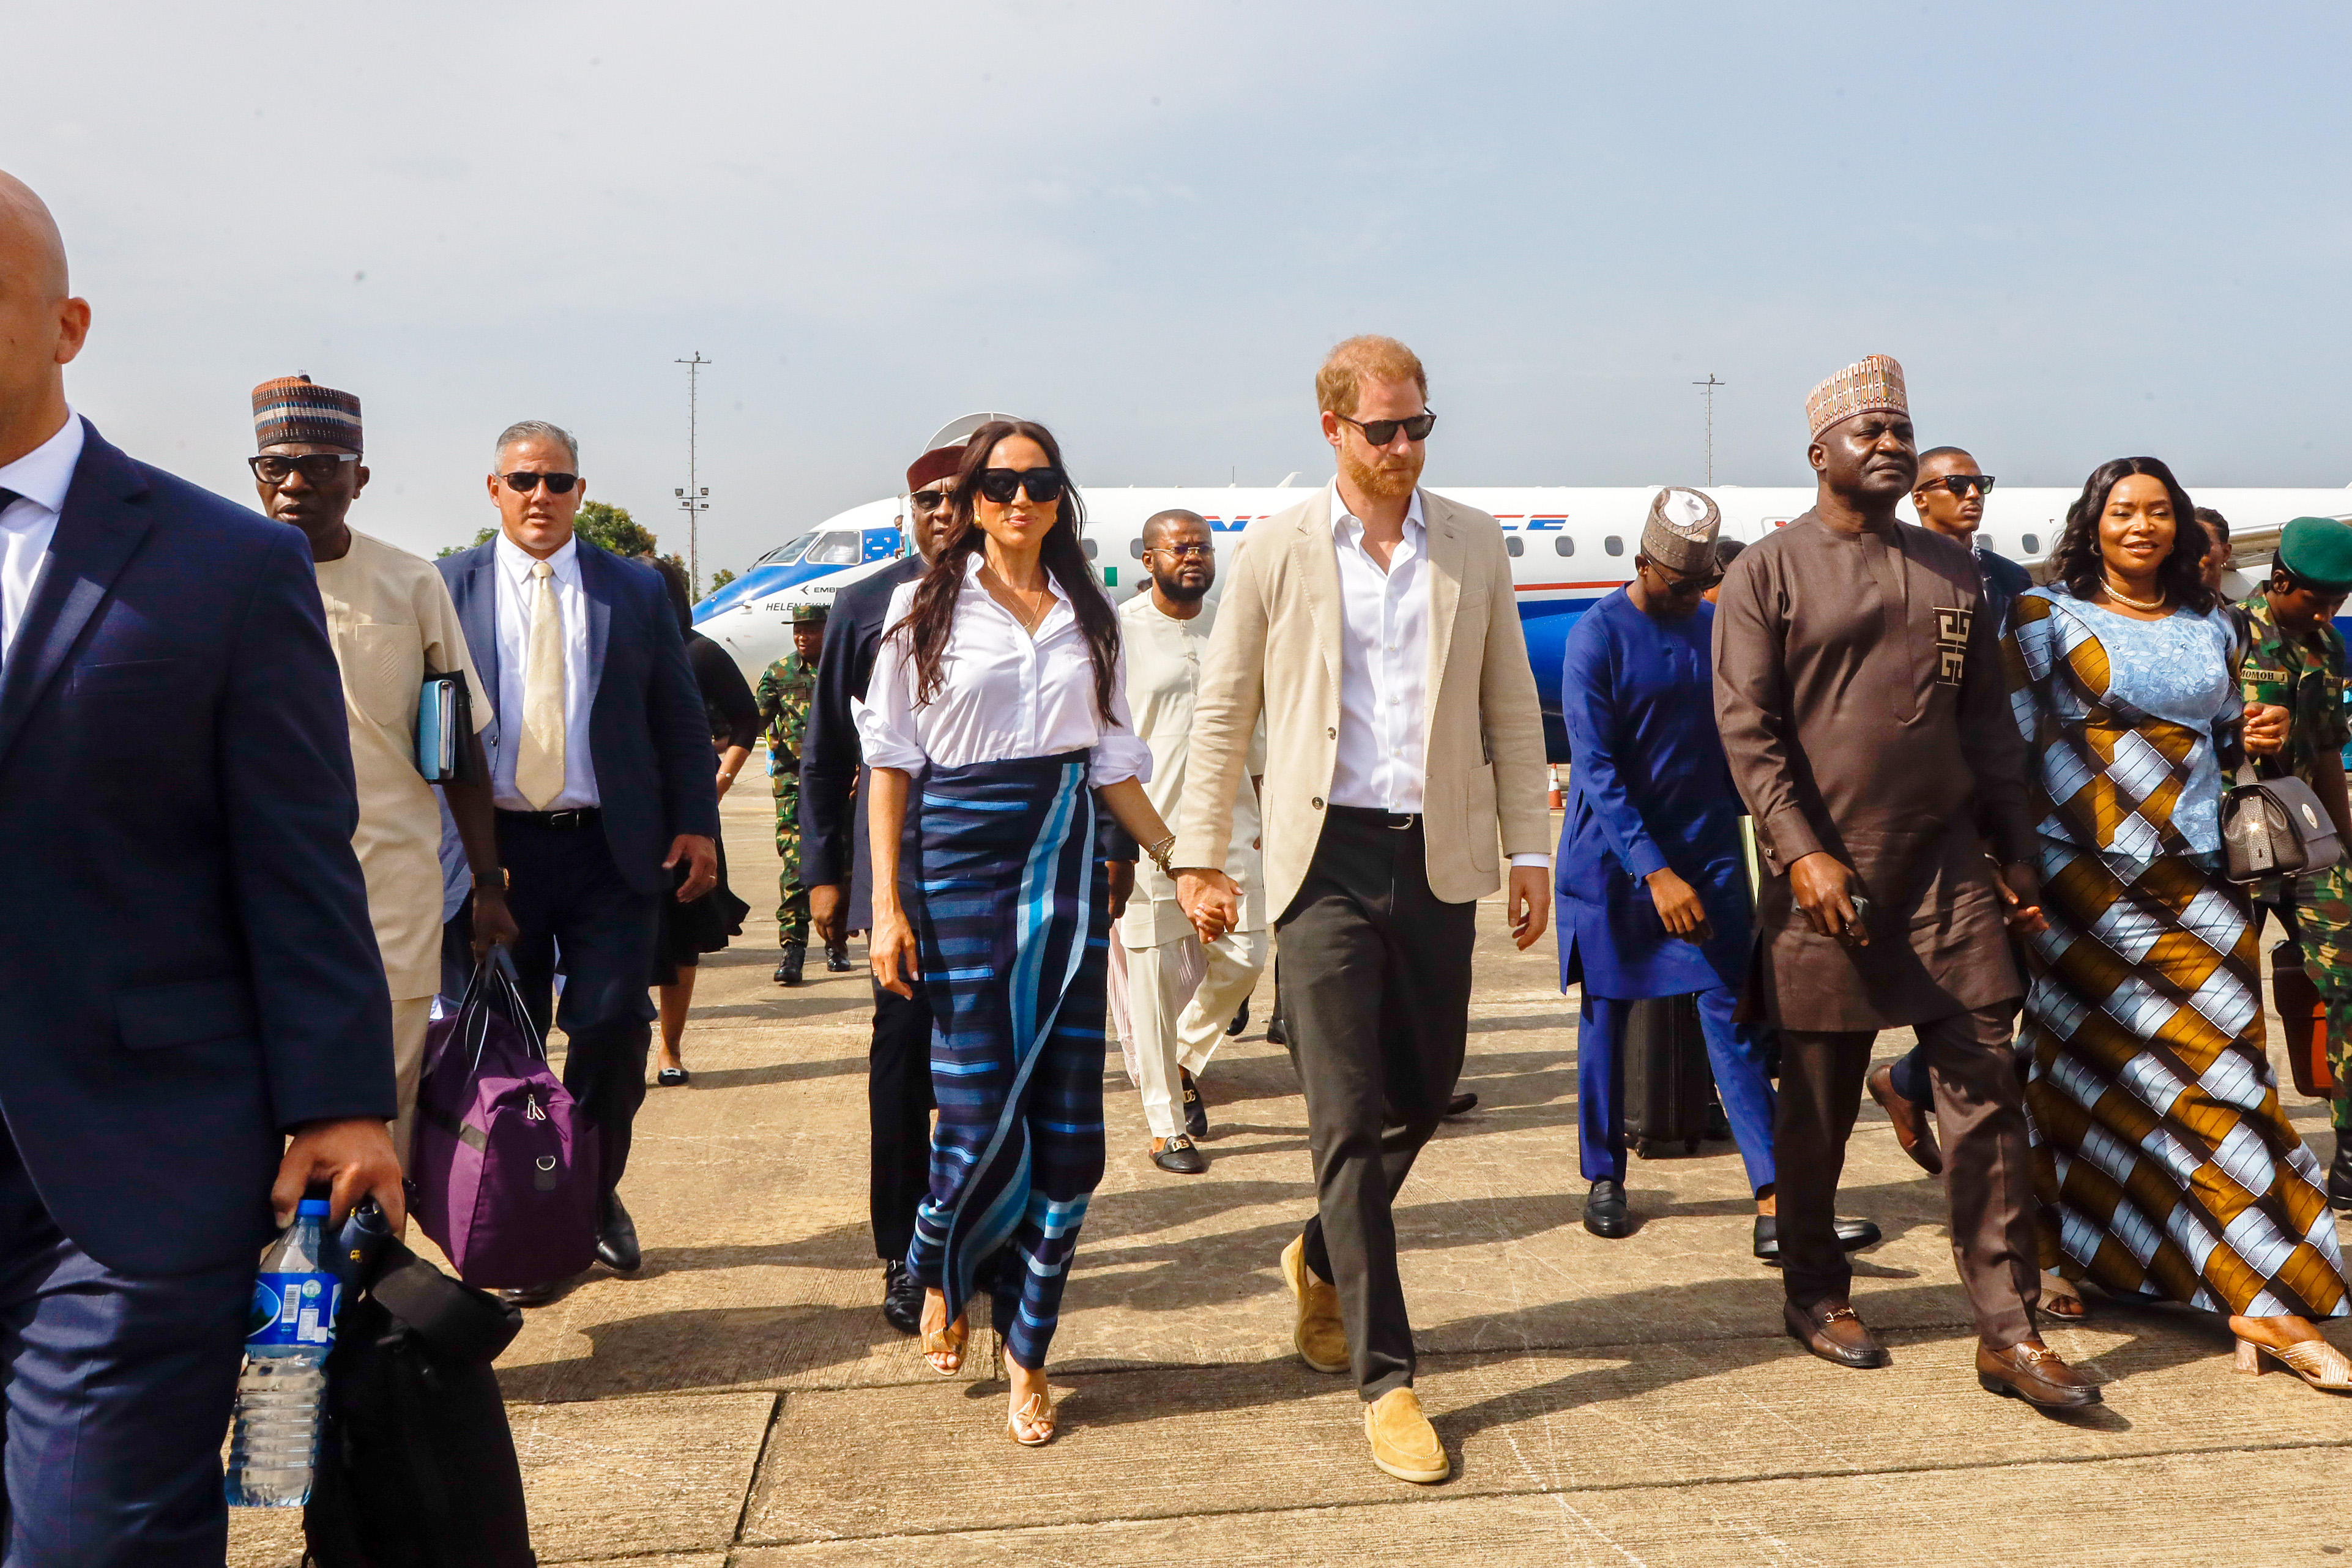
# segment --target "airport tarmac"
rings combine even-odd
[[[1778,1275],[1749,1258],[1751,1204],[1731,1145],[1634,1164],[1627,1184],[1640,1230],[1613,1243],[1583,1231],[1575,1134],[1575,998],[1558,993],[1553,940],[1514,954],[1494,903],[1485,912],[1465,1085],[1481,1099],[1425,1150],[1397,1211],[1402,1269],[1423,1354],[1419,1386],[1456,1474],[1433,1489],[1391,1480],[1370,1465],[1353,1390],[1297,1360],[1276,1255],[1313,1203],[1303,1110],[1285,1052],[1262,1038],[1269,986],[1207,1074],[1210,1173],[1181,1178],[1152,1168],[1139,1105],[1113,1056],[1108,1088],[1110,1163],[1082,1238],[1052,1367],[1064,1436],[1038,1452],[1003,1439],[1004,1393],[983,1331],[964,1376],[940,1379],[877,1313],[880,1276],[866,1222],[865,1055],[870,1002],[862,973],[776,988],[770,803],[755,775],[725,802],[730,868],[755,915],[733,948],[707,959],[686,1049],[692,1085],[648,1092],[625,1193],[645,1241],[645,1267],[626,1280],[599,1269],[530,1322],[500,1364],[542,1563],[754,1568],[854,1564],[1317,1564],[1346,1562],[1624,1565],[1965,1563],[2321,1564],[2352,1549],[2342,1485],[2352,1468],[2352,1406],[2282,1375],[2236,1375],[2224,1329],[2186,1312],[2094,1303],[2087,1324],[2047,1331],[2052,1346],[2108,1381],[2103,1407],[2054,1418],[1979,1391],[1936,1186],[1916,1172],[1868,1103],[1853,1139],[1840,1212],[1876,1219],[1887,1239],[1856,1259],[1855,1304],[1893,1349],[1891,1369],[1847,1373],[1810,1358],[1782,1334]],[[229,1561],[242,1568],[293,1568],[301,1555],[297,1515],[236,1511]],[[2333,1152],[2324,1106],[2288,1096],[2291,1115],[2324,1160]]]

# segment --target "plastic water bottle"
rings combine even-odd
[[[327,1386],[324,1364],[332,1347],[334,1317],[340,1298],[340,1280],[324,1251],[321,1231],[331,1207],[324,1199],[304,1198],[295,1218],[264,1256],[255,1287],[245,1369],[240,1376],[226,1491],[230,1506],[297,1508],[309,1500]]]

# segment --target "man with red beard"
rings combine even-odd
[[[1322,429],[1337,457],[1335,482],[1297,507],[1252,522],[1233,567],[1194,699],[1190,759],[1177,825],[1178,898],[1206,944],[1243,926],[1243,896],[1227,871],[1236,798],[1259,719],[1266,736],[1261,804],[1265,904],[1282,944],[1284,1005],[1308,1115],[1319,1207],[1279,1260],[1294,1296],[1294,1344],[1313,1369],[1355,1376],[1375,1465],[1402,1480],[1439,1482],[1451,1466],[1412,1390],[1415,1354],[1398,1272],[1391,1206],[1414,1159],[1446,1112],[1465,1055],[1476,901],[1503,885],[1501,853],[1510,855],[1508,917],[1520,949],[1538,940],[1549,924],[1549,818],[1542,723],[1516,606],[1504,534],[1494,517],[1418,488],[1433,416],[1422,362],[1394,339],[1360,336],[1335,348],[1316,378]]]

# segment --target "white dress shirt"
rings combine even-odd
[[[495,626],[499,663],[498,706],[501,733],[493,781],[494,803],[500,809],[519,811],[590,809],[601,804],[590,746],[590,713],[593,694],[593,672],[589,668],[588,614],[574,538],[548,558],[564,631],[564,783],[562,791],[542,808],[534,806],[517,789],[513,775],[521,740],[530,629],[538,588],[531,570],[538,559],[500,533],[493,545],[496,573]]]
[[[916,705],[915,667],[908,638],[894,632],[908,613],[919,580],[899,585],[892,594],[866,696],[852,705],[866,765],[913,771],[929,765],[950,768],[1094,749],[1087,782],[1094,788],[1150,777],[1151,752],[1133,732],[1126,691],[1126,662],[1123,653],[1114,672],[1112,723],[1105,727],[1097,706],[1093,665],[1084,634],[1058,584],[1047,579],[1054,600],[1033,636],[979,583],[982,556],[969,557],[945,653],[942,687],[929,704]]]
[[[1409,815],[1422,811],[1425,782],[1425,733],[1430,662],[1428,537],[1419,489],[1410,499],[1402,534],[1384,572],[1364,546],[1364,523],[1350,513],[1334,480],[1329,501],[1339,580],[1343,626],[1339,736],[1328,798],[1332,804]],[[1512,865],[1549,866],[1549,854],[1514,854]]]
[[[0,664],[14,648],[16,635],[47,559],[85,441],[82,419],[69,409],[64,426],[41,445],[0,469],[0,488],[15,492],[19,498],[0,510]]]

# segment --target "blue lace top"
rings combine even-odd
[[[2216,717],[2236,713],[2238,691],[2229,663],[2236,632],[2225,611],[2219,608],[2201,616],[2180,608],[2162,621],[2141,621],[2066,597],[2066,605],[2091,625],[2110,663],[2109,696],[2152,716],[2210,735]],[[2171,811],[2171,822],[2198,853],[2217,855],[2221,848],[2218,810],[2223,783],[2216,752],[2210,741],[2191,753],[2188,780]]]

